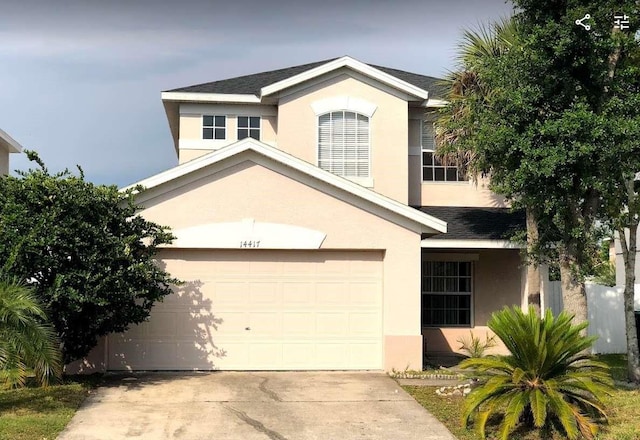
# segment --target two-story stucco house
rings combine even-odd
[[[11,153],[20,153],[22,150],[22,146],[4,131],[0,128],[0,176],[7,175],[9,174],[9,157]]]
[[[507,304],[523,305],[526,290],[519,250],[506,239],[509,229],[523,222],[521,216],[510,214],[502,199],[481,186],[468,181],[453,167],[442,165],[433,155],[433,125],[428,114],[443,104],[435,78],[363,63],[346,57],[166,91],[161,94],[180,165],[137,183],[147,188],[136,196],[144,217],[172,228],[177,240],[159,253],[159,263],[174,276],[187,281],[154,309],[148,322],[122,334],[109,336],[104,348],[106,369],[184,370],[199,369],[262,370],[384,370],[422,367],[424,350],[435,352],[458,350],[456,339],[472,330],[484,338],[489,314]]]

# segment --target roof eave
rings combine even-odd
[[[23,148],[19,143],[4,131],[0,128],[0,146],[4,147],[10,153],[18,153],[22,152]]]

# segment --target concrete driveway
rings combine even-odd
[[[382,373],[344,372],[216,372],[212,373],[160,373],[111,377],[86,400],[65,430],[59,435],[59,440],[121,439],[173,439],[196,440],[222,439],[265,440],[331,439],[456,440],[446,428],[399,387],[395,381]]]

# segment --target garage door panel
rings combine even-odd
[[[250,294],[249,301],[255,304],[259,304],[268,306],[270,305],[275,308],[277,308],[281,302],[280,295],[281,288],[277,281],[270,282],[260,282],[250,283],[248,286]]]
[[[235,335],[244,335],[246,331],[246,327],[248,326],[248,317],[246,312],[221,312],[218,314],[220,323],[213,330],[214,334]]]
[[[312,337],[315,333],[315,329],[314,314],[310,312],[283,312],[282,317],[282,329],[283,333],[292,337]]]
[[[379,290],[379,284],[376,282],[352,282],[349,286],[349,296],[351,304],[360,306],[369,307],[377,309],[381,306],[381,296]]]
[[[346,337],[348,334],[348,314],[344,312],[321,312],[316,314],[316,333],[319,338]]]
[[[246,303],[247,298],[245,293],[248,289],[247,283],[240,281],[231,281],[227,282],[219,281],[211,285],[213,293],[213,299],[216,305],[219,307],[239,305]],[[206,289],[207,294],[209,289]]]
[[[282,318],[280,313],[276,312],[251,312],[248,317],[248,324],[247,337],[252,338],[262,338],[260,339],[269,338],[271,339],[276,338],[281,338],[282,334]]]
[[[380,329],[376,320],[378,315],[375,311],[370,313],[351,313],[349,317],[349,334],[353,336],[365,337],[372,338],[379,335]]]
[[[154,318],[145,323],[142,327],[143,329],[143,334],[148,337],[154,338],[161,337],[174,337],[177,333],[177,325],[178,317],[182,315],[175,312],[158,312],[154,314]]]
[[[282,308],[292,308],[299,307],[300,304],[309,304],[315,301],[315,284],[307,282],[300,282],[282,281]]]
[[[173,250],[164,253],[167,270],[174,276],[191,282],[176,288],[176,293],[152,311],[150,322],[134,328],[125,334],[109,337],[109,369],[222,369],[255,370],[320,369],[381,369],[382,362],[382,254],[374,252],[336,251],[332,252],[304,251],[239,251]]]

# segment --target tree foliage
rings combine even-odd
[[[5,272],[26,280],[33,288],[38,298],[46,307],[60,339],[65,363],[85,356],[96,344],[98,338],[111,332],[122,332],[132,324],[140,323],[148,317],[153,304],[171,292],[170,284],[178,282],[153,261],[158,246],[170,242],[173,238],[167,228],[148,221],[136,214],[138,207],[134,204],[133,191],[121,192],[114,186],[95,185],[85,180],[81,170],[79,177],[67,171],[55,174],[49,173],[35,153],[28,152],[30,159],[40,165],[15,177],[0,178],[0,235],[4,238],[0,243],[0,262]]]
[[[638,26],[638,4],[634,1],[513,0],[517,12],[512,17],[516,31],[515,44],[472,66],[484,93],[469,95],[464,104],[466,113],[460,118],[449,121],[447,129],[463,133],[450,148],[473,151],[475,169],[490,173],[493,189],[508,197],[514,205],[534,210],[540,227],[537,250],[557,252],[562,278],[564,306],[576,315],[578,323],[587,320],[584,278],[590,271],[596,248],[594,224],[604,211],[602,205],[617,206],[619,212],[625,202],[619,196],[622,179],[637,168],[640,155],[637,90],[629,84],[637,84],[637,65],[632,59],[639,45],[635,37]],[[613,14],[622,11],[631,18],[630,28],[623,31],[613,29]],[[591,32],[574,24],[587,13],[591,15]]]
[[[24,386],[29,372],[34,371],[37,382],[46,386],[52,379],[61,377],[61,357],[54,329],[48,324],[45,312],[39,303],[32,289],[13,278],[0,277],[0,384],[8,387]]]
[[[493,356],[466,359],[459,365],[463,368],[474,370],[482,376],[481,384],[473,389],[465,401],[463,417],[465,424],[473,420],[484,439],[485,425],[492,415],[500,416],[499,438],[506,440],[519,424],[523,424],[549,430],[555,427],[566,434],[569,439],[576,439],[579,435],[591,440],[596,433],[598,423],[606,421],[603,398],[611,389],[612,381],[606,364],[594,361],[583,353],[594,343],[595,337],[585,337],[580,334],[587,324],[572,325],[572,316],[563,311],[556,319],[548,309],[543,319],[530,308],[528,314],[523,313],[517,306],[494,313],[488,323],[489,328],[500,338],[510,352],[509,356]]]

